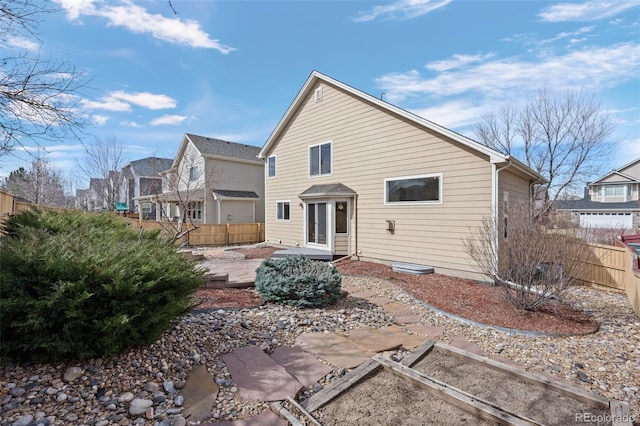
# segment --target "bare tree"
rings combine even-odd
[[[585,240],[568,235],[548,232],[540,223],[532,220],[528,203],[514,203],[502,217],[486,216],[481,225],[472,231],[469,237],[464,240],[465,250],[475,264],[479,272],[486,276],[502,289],[506,299],[516,307],[527,310],[537,310],[550,300],[561,300],[565,291],[579,282],[578,277],[582,259],[588,258],[589,248]]]
[[[98,196],[98,201],[106,208],[110,210],[115,209],[115,203],[121,200],[123,192],[124,177],[122,169],[126,162],[124,147],[114,137],[103,139],[97,139],[92,145],[85,145],[85,154],[83,159],[79,164],[79,170],[85,178],[91,181],[92,189],[96,191]]]
[[[67,207],[67,198],[65,194],[65,179],[60,171],[51,166],[49,162],[43,159],[35,159],[28,170],[21,168],[11,173],[6,181],[6,186],[8,190],[34,204],[61,207]]]
[[[215,183],[219,177],[219,170],[211,164],[207,164],[203,157],[194,150],[187,149],[179,163],[173,168],[163,172],[163,192],[162,196],[166,201],[161,208],[161,215],[165,219],[162,223],[166,231],[172,235],[178,240],[197,228],[197,224],[204,220],[204,205],[208,190],[213,189]]]
[[[80,100],[79,93],[87,83],[85,75],[77,70],[66,61],[58,61],[42,58],[39,54],[33,55],[26,49],[19,53],[7,55],[0,59],[0,148],[0,156],[5,155],[27,140],[40,145],[44,142],[58,142],[68,138],[78,138],[78,132],[86,125],[87,121],[78,108]],[[37,39],[37,32],[41,15],[54,12],[47,2],[27,0],[14,0],[10,2],[0,2],[0,35],[3,47],[15,45],[14,40]]]
[[[541,202],[535,217],[544,217],[560,196],[569,192],[574,192],[582,188],[590,176],[601,173],[608,161],[608,154],[616,143],[611,139],[614,129],[614,120],[602,108],[600,103],[592,96],[580,92],[568,91],[562,94],[541,90],[535,98],[521,109],[511,103],[507,104],[497,113],[492,113],[483,117],[483,122],[474,129],[476,137],[483,143],[506,154],[511,155],[521,160],[548,180],[548,184],[536,188],[536,200]]]

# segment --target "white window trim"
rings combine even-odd
[[[431,174],[426,174],[409,176],[405,176],[389,178],[385,178],[383,184],[383,204],[389,206],[399,206],[422,205],[439,205],[443,204],[443,200],[444,196],[443,191],[443,173],[433,173]],[[387,182],[392,181],[413,179],[424,178],[428,178],[431,177],[438,177],[439,189],[439,200],[435,201],[412,201],[390,202],[387,201],[388,197],[387,190]]]
[[[266,171],[266,177],[269,178],[273,178],[277,176],[277,160],[276,155],[272,155],[267,158]],[[272,157],[274,161],[274,175],[272,176],[269,175],[269,161]]]
[[[332,176],[334,167],[334,159],[333,140],[327,141],[312,145],[309,145],[307,151],[308,155],[307,156],[308,178],[316,178],[323,177]],[[331,148],[330,157],[330,163],[331,169],[329,173],[319,173],[316,175],[311,175],[311,163],[310,159],[311,153],[311,148],[316,147],[320,147],[327,144],[329,144]],[[320,155],[319,160],[321,156],[321,147],[319,150]],[[320,169],[320,163],[319,166],[319,171]]]
[[[276,221],[279,222],[290,222],[291,220],[291,201],[289,200],[277,200],[276,203]],[[281,218],[283,219],[278,218],[278,206],[281,202],[283,205],[283,217],[284,215],[284,204],[289,204],[289,218],[287,219]]]

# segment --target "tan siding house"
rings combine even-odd
[[[483,217],[493,213],[507,192],[510,199],[530,199],[531,185],[544,179],[519,162],[427,120],[366,94],[318,72],[313,72],[260,152],[259,157],[265,160],[265,206],[266,240],[270,243],[327,250],[335,256],[355,255],[361,259],[386,262],[407,262],[433,266],[442,273],[478,277],[463,248],[463,239],[469,235],[470,228],[479,225]]]
[[[190,221],[197,224],[263,223],[265,215],[264,203],[265,199],[264,186],[264,161],[258,158],[259,147],[241,144],[187,133],[183,138],[171,169],[163,173],[163,192],[151,199],[157,203],[157,220]]]

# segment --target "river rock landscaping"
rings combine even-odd
[[[295,338],[305,332],[336,332],[345,335],[358,326],[380,327],[395,324],[394,317],[382,308],[359,297],[348,296],[327,309],[305,309],[269,304],[245,308],[216,309],[213,302],[205,311],[195,311],[181,318],[155,344],[109,359],[95,359],[81,363],[50,365],[33,364],[3,365],[0,371],[0,425],[56,425],[67,424],[106,425],[144,424],[166,426],[189,424],[183,416],[183,399],[180,394],[190,373],[198,366],[204,365],[220,388],[209,422],[244,419],[269,409],[267,402],[242,400],[221,356],[247,345],[256,345],[268,353],[278,346],[294,346]],[[598,332],[581,336],[546,337],[505,333],[495,329],[471,324],[434,312],[397,284],[381,278],[345,275],[342,284],[405,304],[410,312],[419,317],[421,324],[442,330],[437,340],[449,343],[455,338],[463,337],[476,344],[492,356],[499,355],[525,365],[528,371],[544,372],[580,385],[605,397],[628,402],[635,420],[640,416],[640,322],[623,294],[579,287],[571,290],[567,298],[572,305],[593,317],[599,325]],[[301,391],[300,400],[320,390],[330,381],[344,374],[344,369],[335,369],[316,384]],[[402,358],[402,350],[395,357]]]

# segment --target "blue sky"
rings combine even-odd
[[[61,11],[44,17],[40,30],[40,42],[12,39],[6,49],[28,49],[47,57],[66,59],[91,79],[81,98],[82,111],[91,122],[86,140],[115,138],[126,147],[129,161],[152,155],[174,158],[184,132],[262,146],[312,71],[317,70],[358,89],[388,101],[473,138],[473,125],[480,123],[483,115],[499,109],[506,101],[524,103],[542,89],[562,92],[569,88],[594,94],[615,120],[618,145],[611,162],[611,168],[622,166],[640,155],[640,1],[599,1],[573,2],[419,0],[379,1],[312,1],[172,0],[177,16],[166,1],[98,0],[55,0]],[[47,158],[82,188],[84,182],[75,180],[74,171],[84,148],[73,140],[47,147]],[[0,157],[0,177],[30,162],[29,156],[20,148],[10,156]]]

